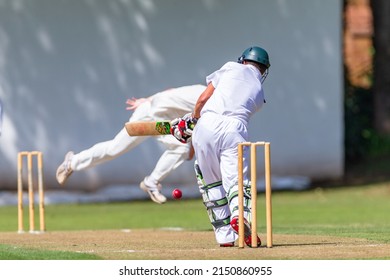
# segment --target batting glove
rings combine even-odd
[[[187,114],[182,117],[182,118],[186,123],[186,130],[185,132],[190,135],[192,135],[193,130],[198,120],[198,119],[193,117],[192,114],[193,113],[187,113]]]
[[[194,128],[197,122],[197,119],[192,117],[192,113],[188,113],[181,118],[177,118],[172,121],[171,122],[171,128],[170,130],[172,135],[181,142],[183,143],[187,143],[190,141],[193,131]]]
[[[192,134],[187,134],[186,131],[186,123],[183,119],[179,120],[177,124],[171,125],[170,131],[173,136],[179,141],[182,143],[186,143],[190,142],[190,141]]]

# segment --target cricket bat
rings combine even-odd
[[[170,134],[170,121],[165,120],[163,121],[145,121],[129,122],[125,123],[125,127],[127,132],[130,136],[147,136],[166,135]]]

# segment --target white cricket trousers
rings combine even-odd
[[[208,197],[211,201],[216,201],[233,194],[238,191],[238,162],[237,147],[238,143],[246,141],[248,134],[246,126],[241,122],[236,119],[208,112],[199,119],[193,133],[193,143],[196,158],[203,176],[205,185],[213,184],[222,180],[222,185],[209,190]],[[238,208],[238,200],[236,196],[226,206],[218,208],[214,213],[215,219],[220,220],[238,215],[237,206]],[[221,244],[237,240],[237,235],[233,230],[229,224],[214,229],[217,242]],[[244,173],[246,173],[247,166],[244,164]]]

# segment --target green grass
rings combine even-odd
[[[281,233],[306,234],[331,235],[335,236],[363,238],[389,243],[390,241],[390,184],[378,184],[362,187],[354,187],[331,189],[323,189],[319,188],[303,193],[294,193],[276,194],[274,203],[275,231]]]
[[[200,200],[183,200],[178,202],[174,201],[168,203],[164,205],[159,205],[149,201],[140,201],[124,203],[94,204],[73,204],[47,205],[45,209],[45,214],[47,229],[49,231],[113,229],[176,227],[181,227],[189,229],[202,230],[209,229],[209,224],[207,219],[207,215]],[[16,207],[0,207],[0,215],[5,218],[0,220],[0,231],[15,231],[17,224],[17,212]],[[25,215],[25,227],[27,227],[27,218]],[[38,221],[38,211],[36,211],[36,221]],[[25,212],[29,211],[26,208]]]
[[[3,260],[97,260],[101,259],[98,256],[91,254],[70,252],[58,251],[39,250],[22,248],[23,247],[19,247],[4,245],[0,245],[0,259]]]
[[[380,183],[372,185],[336,188],[317,188],[302,192],[274,192],[273,197],[273,233],[278,234],[304,234],[363,238],[386,243],[390,243],[390,183]],[[211,230],[206,212],[200,199],[191,200],[171,201],[164,205],[158,205],[150,201],[140,201],[124,203],[96,204],[80,204],[46,205],[46,211],[47,231],[96,230],[110,229],[180,227],[192,230]],[[86,254],[73,256],[71,252],[52,252],[32,250],[22,250],[18,248],[12,248],[5,244],[0,246],[0,259],[81,259],[79,258],[94,259],[96,256]],[[17,211],[16,206],[0,207],[0,231],[16,231],[17,225]],[[258,194],[258,223],[260,231],[265,231],[264,225],[265,217],[264,194]]]

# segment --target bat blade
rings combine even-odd
[[[147,136],[162,135],[166,135],[170,134],[170,121],[140,121],[136,122],[126,122],[125,126],[127,133],[131,136]]]

